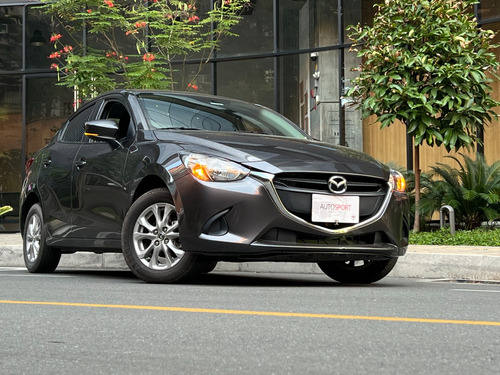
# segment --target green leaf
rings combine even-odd
[[[0,216],[1,216],[9,212],[13,211],[13,208],[10,206],[4,206],[0,207]]]
[[[425,125],[430,126],[432,124],[432,120],[431,120],[430,116],[426,115],[428,114],[423,114],[422,116],[422,120]]]

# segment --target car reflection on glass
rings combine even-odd
[[[386,276],[406,251],[408,243],[408,200],[402,175],[360,152],[314,140],[283,116],[262,106],[222,97],[186,93],[128,90],[109,92],[87,103],[69,118],[54,138],[27,163],[27,174],[21,193],[21,226],[25,264],[30,272],[51,272],[55,270],[62,254],[83,251],[99,253],[122,252],[127,264],[135,275],[146,282],[169,283],[181,281],[198,274],[212,271],[219,261],[238,262],[263,261],[314,262],[330,277],[342,283],[372,283]]]

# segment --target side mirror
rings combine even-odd
[[[105,119],[99,120],[89,121],[85,123],[85,135],[94,140],[100,141],[104,141],[110,144],[116,148],[121,147],[121,145],[117,138],[119,130],[118,124],[114,120]]]

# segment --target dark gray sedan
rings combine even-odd
[[[283,116],[260,105],[214,96],[184,93],[127,90],[110,92],[92,100],[71,116],[52,140],[29,161],[21,196],[21,228],[26,266],[30,272],[50,272],[56,269],[62,253],[72,253],[78,251],[103,252],[122,252],[130,269],[143,281],[169,283],[184,280],[190,276],[213,270],[218,261],[272,261],[315,262],[331,278],[344,283],[370,283],[384,278],[407,249],[409,229],[408,216],[408,200],[402,175],[360,152],[314,140]]]

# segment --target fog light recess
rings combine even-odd
[[[227,209],[211,217],[204,225],[202,229],[202,233],[207,235],[216,236],[222,236],[226,234],[229,230],[227,221],[225,216],[231,209]]]

